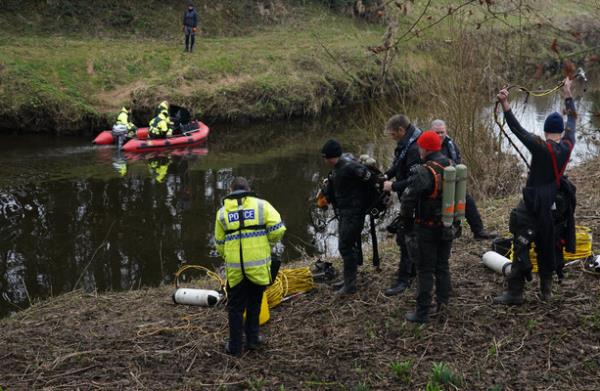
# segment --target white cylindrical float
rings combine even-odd
[[[175,304],[180,304],[189,305],[204,306],[206,307],[215,305],[222,300],[222,296],[219,292],[212,290],[199,289],[185,288],[179,288],[174,292],[172,297]]]
[[[509,274],[511,270],[511,261],[507,258],[493,251],[488,251],[483,255],[482,260],[484,265],[485,265],[494,271],[505,276]]]

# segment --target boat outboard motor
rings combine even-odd
[[[112,133],[113,137],[116,141],[117,146],[118,150],[122,150],[121,149],[127,136],[128,131],[127,126],[120,124],[115,124],[112,128]]]

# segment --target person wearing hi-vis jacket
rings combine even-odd
[[[247,180],[242,177],[235,177],[230,186],[231,193],[223,200],[223,205],[217,213],[215,224],[215,240],[218,253],[224,258],[227,278],[229,333],[229,340],[224,348],[227,354],[238,356],[242,354],[242,342],[244,331],[246,336],[246,349],[253,350],[264,341],[259,332],[259,317],[261,301],[266,286],[270,285],[276,276],[279,262],[271,259],[272,247],[283,238],[286,228],[277,210],[267,201],[256,197],[251,191]],[[242,316],[245,310],[247,314],[245,324]]]

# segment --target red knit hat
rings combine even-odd
[[[441,151],[441,139],[433,130],[428,130],[421,134],[417,140],[418,146],[428,151]]]

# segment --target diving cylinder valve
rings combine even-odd
[[[179,288],[174,292],[172,296],[174,303],[178,304],[191,305],[203,306],[207,307],[216,305],[217,303],[221,301],[223,295],[216,291],[212,290],[199,289],[183,288]]]
[[[467,178],[467,166],[463,164],[459,164],[455,167],[456,169],[456,184],[455,207],[455,217],[456,221],[462,221],[465,217],[466,198]]]
[[[455,167],[449,166],[444,168],[443,175],[442,198],[442,222],[445,227],[451,227],[454,221],[454,217],[456,177],[456,173],[457,171]]]
[[[494,271],[505,276],[506,276],[510,273],[512,264],[509,259],[493,251],[488,251],[483,255],[482,260],[484,265],[485,265]]]

